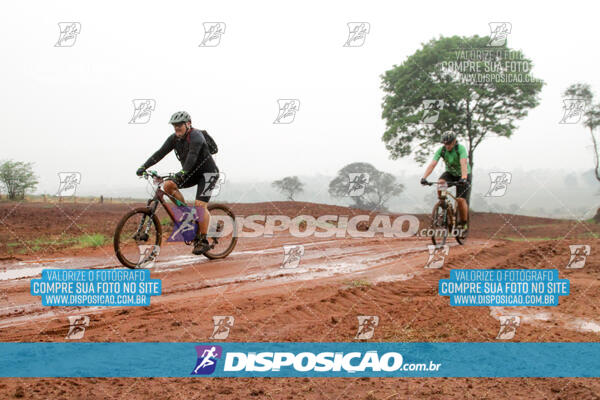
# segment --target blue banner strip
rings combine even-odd
[[[600,343],[372,343],[364,342],[342,343],[242,343],[223,342],[219,343],[0,343],[0,377],[244,377],[477,377],[600,377]],[[279,361],[278,367],[273,368],[273,360]]]

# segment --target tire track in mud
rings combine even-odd
[[[152,299],[152,304],[156,306],[214,295],[219,292],[229,297],[237,292],[249,294],[269,290],[278,286],[279,292],[285,292],[285,286],[292,285],[312,286],[318,283],[325,283],[342,279],[380,279],[384,274],[390,280],[414,278],[416,272],[404,273],[409,268],[417,268],[423,265],[427,257],[426,242],[420,241],[389,241],[378,239],[356,241],[339,240],[310,243],[306,246],[314,246],[316,251],[310,252],[298,269],[294,270],[281,269],[281,247],[258,250],[239,251],[238,256],[223,260],[186,265],[174,270],[165,269],[156,271],[154,278],[163,278],[163,293],[160,297]],[[12,291],[13,304],[0,308],[0,327],[21,326],[28,322],[60,318],[69,315],[84,313],[94,315],[108,312],[100,307],[67,307],[50,311],[36,302],[28,295],[29,287],[28,279],[18,279],[16,285],[7,287]],[[215,269],[227,269],[232,265],[238,265],[238,269],[222,277],[217,277],[195,281],[197,269],[209,266]],[[257,252],[261,255],[256,265],[246,268],[245,264]],[[145,315],[161,314],[156,308],[150,307],[150,311],[145,308]],[[390,274],[387,270],[397,269],[399,265],[403,274],[398,275]],[[23,299],[29,299],[25,302],[17,301],[17,294]],[[8,282],[3,282],[6,288]]]

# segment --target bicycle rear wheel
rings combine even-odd
[[[145,245],[155,245],[160,246],[162,239],[162,229],[158,217],[147,208],[136,208],[127,213],[120,221],[116,228],[114,238],[114,249],[117,257],[122,264],[129,268],[137,268],[140,260],[140,246]]]
[[[237,242],[237,228],[234,214],[227,206],[220,204],[212,204],[208,203],[208,208],[210,215],[210,223],[207,235],[211,248],[203,254],[210,259],[219,259],[227,257],[233,250]]]
[[[439,245],[443,246],[446,242],[449,234],[448,221],[447,208],[444,207],[442,202],[440,200],[434,207],[432,214],[431,221],[432,234],[431,237],[432,243],[435,245]]]

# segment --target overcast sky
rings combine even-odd
[[[420,168],[412,158],[391,161],[380,138],[386,127],[381,115],[380,74],[402,62],[425,42],[440,35],[489,35],[489,22],[511,22],[508,47],[521,50],[534,62],[533,74],[547,82],[541,93],[541,104],[520,122],[513,139],[491,138],[476,150],[475,168],[509,170],[517,167],[543,169],[581,171],[594,167],[589,132],[580,125],[558,124],[563,115],[561,93],[569,84],[579,81],[590,83],[600,96],[597,23],[599,3],[574,1],[564,2],[411,2],[361,0],[304,2],[199,1],[175,2],[121,1],[117,2],[43,1],[4,2],[0,16],[0,130],[2,139],[0,158],[34,162],[40,179],[39,192],[54,192],[58,186],[58,171],[81,171],[83,193],[107,186],[141,185],[134,173],[172,131],[167,123],[172,112],[181,109],[191,112],[195,127],[208,129],[220,147],[216,162],[231,182],[263,181],[290,175],[334,174],[346,164],[356,161],[370,162],[378,168],[398,175],[419,173]],[[278,113],[277,99],[299,99],[300,108],[292,124],[272,124]],[[342,47],[348,36],[347,22],[368,22],[371,28],[362,47]],[[134,113],[133,99],[154,99],[157,105],[147,124],[128,124]],[[198,47],[204,36],[203,22],[225,22],[225,31],[217,47]],[[59,22],[79,22],[82,26],[73,47],[54,47],[59,37]],[[181,169],[173,154],[155,168],[164,173]]]

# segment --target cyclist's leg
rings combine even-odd
[[[453,181],[453,177],[450,173],[446,171],[438,178],[438,185],[441,184],[443,184],[450,181],[451,182]],[[437,192],[439,199],[440,194],[439,189]]]
[[[210,196],[202,195],[205,190],[204,178],[202,174],[199,174],[203,177],[199,177],[195,202],[195,207],[200,210],[201,217],[198,222],[198,231],[194,247],[193,253],[197,255],[203,254],[205,252],[210,249],[210,245],[207,239],[207,236],[210,219],[210,214],[207,207]]]
[[[185,204],[185,200],[176,183],[171,180],[166,180],[163,186],[164,191],[175,198]]]
[[[208,229],[210,221],[210,214],[207,207],[211,196],[209,194],[212,188],[206,188],[206,183],[205,178],[203,173],[199,173],[197,180],[197,189],[195,201],[195,206],[202,209],[202,217],[198,224],[199,228],[199,233],[206,235],[208,233]]]
[[[207,234],[210,220],[210,214],[207,208],[208,204],[208,203],[200,200],[196,200],[195,203],[195,207],[198,209],[202,209],[202,217],[199,221],[198,224],[199,228],[199,232],[203,234]]]
[[[471,176],[469,173],[467,180],[467,185],[460,185],[456,187],[458,207],[460,222],[466,223],[468,220],[468,204],[470,196],[471,188]]]

